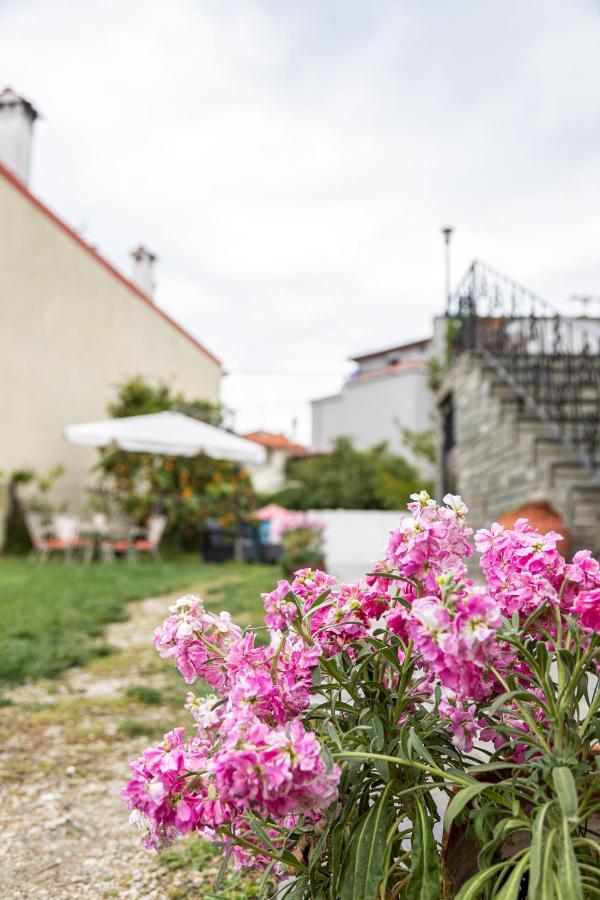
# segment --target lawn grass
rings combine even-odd
[[[85,565],[51,560],[43,565],[18,558],[0,558],[0,613],[2,624],[0,635],[0,684],[20,683],[30,679],[55,676],[71,666],[84,664],[95,658],[111,652],[104,640],[104,630],[107,623],[127,619],[127,601],[178,591],[194,591],[203,595],[209,608],[228,609],[240,624],[259,623],[261,618],[260,592],[271,589],[278,577],[278,570],[271,567],[230,563],[222,565],[201,563],[194,557],[189,556],[158,563],[125,563]]]

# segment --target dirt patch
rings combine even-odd
[[[152,633],[167,611],[169,598],[153,598],[131,604],[129,621],[109,626],[107,640],[118,652],[85,668],[71,670],[57,681],[23,685],[5,694],[13,704],[0,709],[0,825],[0,868],[3,872],[1,898],[120,898],[249,897],[257,894],[236,877],[224,891],[215,894],[211,888],[221,860],[208,849],[202,850],[200,872],[186,864],[187,841],[168,856],[168,863],[142,849],[137,831],[128,823],[128,813],[118,793],[128,775],[128,762],[175,724],[188,722],[181,707],[186,687],[170,668],[159,659],[152,646]]]

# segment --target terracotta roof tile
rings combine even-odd
[[[271,433],[263,431],[256,431],[241,435],[246,439],[259,444],[269,449],[278,449],[285,450],[298,455],[303,455],[307,453],[307,448],[302,445],[292,441],[281,433]]]

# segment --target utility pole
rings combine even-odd
[[[445,303],[446,313],[449,313],[451,286],[450,250],[450,241],[455,227],[446,225],[440,229],[444,239],[445,249]]]

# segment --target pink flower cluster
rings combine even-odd
[[[289,627],[298,614],[298,610],[296,605],[292,599],[288,599],[291,592],[291,586],[287,580],[280,580],[274,590],[270,593],[263,593],[261,596],[263,600],[265,612],[265,622],[269,629],[277,631],[283,630]]]
[[[295,634],[272,643],[267,647],[255,647],[255,633],[250,632],[232,646],[226,661],[227,670],[228,692],[227,708],[238,716],[252,715],[267,722],[282,724],[298,716],[308,707],[310,700],[309,689],[312,683],[312,671],[318,664],[321,651],[319,645],[308,645]]]
[[[503,615],[509,616],[516,612],[525,619],[544,606],[560,608],[563,614],[570,613],[580,614],[583,627],[600,631],[600,566],[587,549],[576,553],[568,565],[556,547],[562,536],[553,531],[543,535],[538,532],[524,519],[518,519],[512,531],[495,522],[489,530],[479,530],[475,537],[476,548],[482,553],[481,564],[490,593],[498,602]]]
[[[220,730],[208,739],[204,731],[186,742],[183,737],[184,729],[179,728],[167,734],[161,746],[147,749],[141,757],[131,764],[132,777],[122,792],[131,813],[131,820],[144,830],[143,842],[149,849],[159,849],[180,835],[195,830],[210,840],[217,840],[222,825],[237,833],[248,831],[246,814],[250,811],[283,823],[290,814],[309,813],[314,820],[336,799],[339,769],[333,766],[328,769],[321,755],[321,748],[314,733],[307,731],[298,719],[283,726],[271,727],[255,719],[233,721],[224,715]]]
[[[362,583],[340,586],[337,590],[335,578],[319,570],[303,569],[296,572],[292,585],[281,579],[273,592],[262,595],[266,612],[265,621],[271,630],[278,631],[290,628],[301,610],[303,620],[310,622],[310,636],[315,645],[319,647],[326,656],[332,656],[364,637],[368,633],[373,621],[383,615],[390,605],[390,596],[380,589],[371,588]]]
[[[439,713],[447,718],[447,729],[453,736],[455,745],[460,749],[467,752],[471,752],[474,745],[474,740],[485,725],[484,721],[476,717],[476,704],[461,701],[451,690],[444,690],[438,709]]]
[[[360,583],[349,585],[343,585],[336,591],[332,591],[326,602],[318,607],[309,620],[312,639],[321,646],[325,656],[333,656],[360,640],[370,633],[372,623],[389,608],[390,598],[380,592],[371,589]]]
[[[466,578],[464,559],[472,555],[473,549],[470,540],[472,533],[466,522],[467,508],[459,497],[449,494],[444,497],[444,506],[440,506],[424,491],[410,496],[412,501],[408,506],[413,515],[403,519],[399,528],[391,532],[380,578],[385,576],[386,572],[401,579],[401,591],[409,601],[416,597],[419,589],[428,594],[439,594],[437,576],[442,575],[453,576],[457,582]]]
[[[326,809],[337,797],[338,769],[334,766],[328,771],[321,755],[321,748],[314,733],[305,731],[303,723],[296,719],[287,726],[272,728],[258,721],[251,722],[241,740],[238,730],[234,729],[212,760],[215,786],[219,795],[242,813],[250,807],[260,815],[279,820],[292,813]]]
[[[185,741],[183,727],[168,734],[160,746],[148,749],[132,766],[132,778],[122,792],[135,820],[143,828],[146,847],[158,848],[192,829],[211,840],[227,840],[228,833],[247,834],[249,810],[283,824],[290,816],[307,815],[314,822],[337,797],[339,767],[326,765],[316,735],[306,730],[299,716],[309,707],[313,672],[323,651],[318,643],[304,641],[300,635],[273,631],[270,646],[256,646],[254,632],[243,634],[226,613],[215,615],[206,611],[200,598],[187,596],[170,608],[171,614],[154,635],[159,654],[174,661],[188,684],[201,677],[215,689],[218,695],[200,701],[190,692],[185,703],[196,723],[196,733]],[[290,586],[282,581],[265,600],[270,615],[284,616],[286,627],[293,621],[285,605]],[[328,575],[304,572],[302,591],[318,590]],[[249,857],[236,845],[234,856],[238,865],[247,865]],[[251,843],[259,847],[254,835]]]
[[[501,621],[499,606],[491,597],[482,591],[469,590],[445,595],[442,599],[430,595],[413,601],[408,624],[408,632],[427,672],[462,700],[480,700],[488,696],[493,686],[489,674],[489,664],[501,656],[496,633]]]
[[[561,536],[553,532],[543,535],[520,519],[511,531],[496,523],[474,536],[480,554],[485,585],[477,588],[467,576],[465,561],[474,551],[461,497],[447,495],[440,506],[425,492],[411,496],[410,513],[390,535],[385,555],[365,581],[340,585],[326,572],[302,568],[291,581],[280,580],[273,591],[262,595],[271,643],[258,646],[253,631],[242,632],[227,613],[211,614],[198,597],[185,596],[170,608],[170,614],[154,636],[159,655],[175,663],[187,684],[203,678],[216,693],[202,700],[189,693],[186,705],[195,723],[194,733],[186,738],[182,727],[170,732],[159,746],[147,749],[132,765],[132,776],[123,793],[134,820],[143,827],[145,845],[156,848],[191,830],[231,848],[237,866],[268,864],[271,850],[260,843],[248,814],[263,817],[265,832],[278,848],[285,846],[284,830],[299,821],[321,827],[324,813],[338,798],[339,768],[328,764],[316,734],[305,727],[316,685],[315,670],[321,664],[325,678],[331,675],[331,658],[343,651],[353,660],[360,651],[381,641],[381,683],[393,689],[400,681],[397,666],[388,665],[391,647],[399,660],[415,662],[413,681],[405,681],[401,720],[411,716],[420,703],[439,700],[437,709],[458,748],[470,753],[478,736],[501,749],[507,734],[516,736],[516,758],[528,752],[528,730],[532,722],[544,727],[544,696],[525,722],[516,700],[504,708],[502,723],[492,730],[484,707],[492,695],[504,692],[509,673],[529,689],[532,674],[524,660],[516,659],[502,624],[517,615],[521,625],[534,614],[531,634],[552,646],[560,629],[555,621],[576,616],[590,647],[593,632],[600,633],[600,566],[588,551],[580,551],[569,565],[556,548]]]
[[[188,595],[183,597],[169,608],[172,613],[155,632],[154,643],[161,657],[174,660],[186,683],[191,684],[199,678],[203,679],[217,690],[223,689],[226,685],[226,671],[224,665],[224,659],[233,643],[241,638],[241,629],[232,622],[230,614],[226,612],[216,615],[205,610],[201,599],[193,595]]]
[[[309,568],[304,568],[296,572],[291,588],[294,595],[303,601],[304,609],[308,610],[315,602],[321,598],[336,585],[336,581],[333,577],[318,569],[314,570]]]

